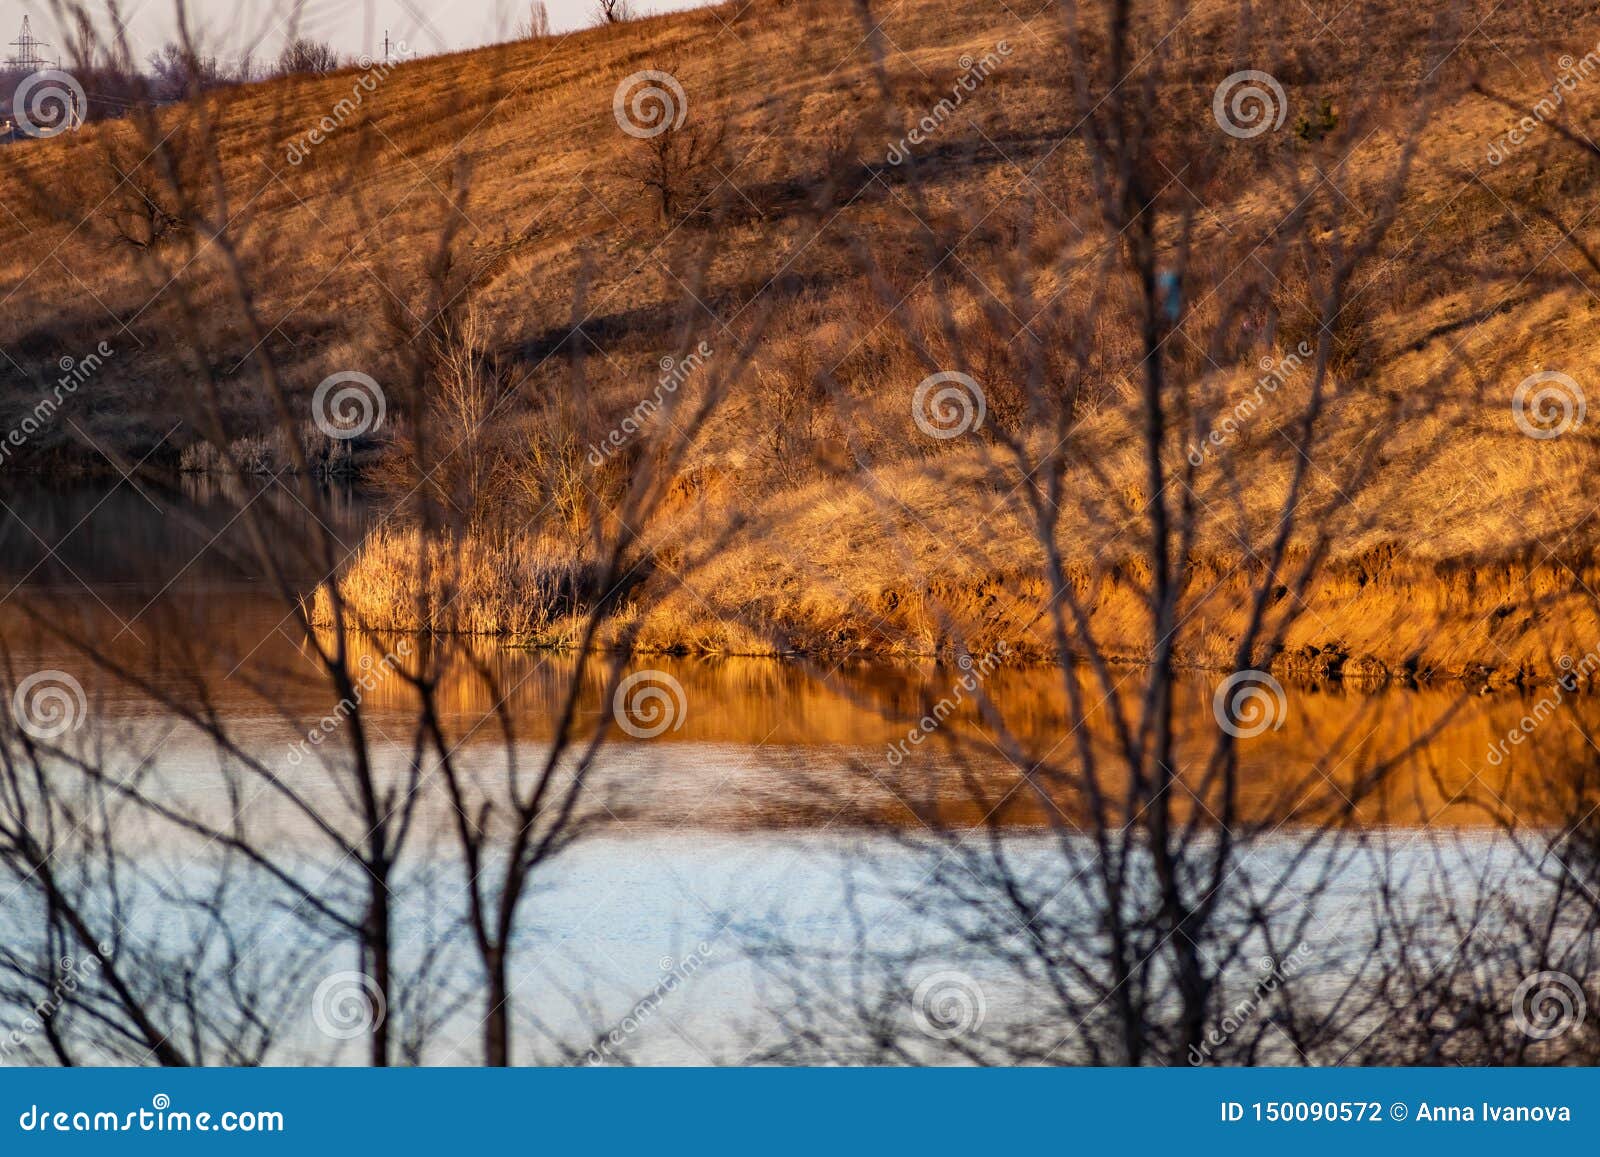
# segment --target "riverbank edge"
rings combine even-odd
[[[1492,691],[1600,684],[1600,595],[1600,571],[1591,555],[1538,561],[1417,561],[1387,546],[1326,567],[1278,646],[1252,654],[1250,665],[1297,684],[1359,687],[1462,685]],[[1002,653],[1005,666],[1054,666],[1057,654],[1039,618],[1046,588],[1037,576],[1022,574],[940,582],[937,589],[888,585],[869,592],[820,594],[793,575],[776,577],[753,600],[744,584],[652,590],[648,579],[632,590],[596,640],[603,650],[640,655],[755,657],[828,662],[950,662]],[[527,609],[511,610],[528,591],[475,589],[452,622],[477,624],[473,629],[395,620],[394,608],[413,605],[402,598],[375,599],[378,588],[346,581],[341,587],[356,621],[371,631],[490,637],[524,649],[571,651],[579,636],[583,618],[569,608],[530,626]],[[1184,633],[1175,656],[1176,669],[1195,672],[1231,672],[1258,577],[1212,562],[1192,566],[1189,587],[1201,593],[1186,607]],[[1108,662],[1123,668],[1146,665],[1150,651],[1139,575],[1131,570],[1070,576]],[[328,615],[319,597],[312,618],[326,626]],[[540,568],[541,592],[548,592],[548,568]],[[518,621],[524,629],[495,629]]]

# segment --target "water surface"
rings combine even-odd
[[[1048,873],[1054,838],[1076,838],[1085,801],[1069,788],[1081,760],[1059,671],[1002,661],[983,671],[981,695],[1006,723],[984,723],[962,667],[948,664],[800,663],[763,659],[653,656],[630,659],[620,673],[666,689],[667,725],[618,728],[611,663],[476,639],[460,647],[439,687],[446,731],[466,772],[492,782],[511,755],[524,767],[538,766],[569,683],[580,679],[579,732],[607,728],[587,796],[596,825],[530,905],[522,981],[563,992],[574,1025],[581,1009],[615,1019],[688,959],[712,961],[681,982],[661,1017],[629,1040],[641,1059],[696,1063],[758,1056],[770,1045],[760,973],[746,959],[768,927],[825,946],[858,937],[861,915],[846,907],[844,883],[870,863],[881,897],[915,893],[926,866],[902,839],[942,828],[985,841],[997,827],[1012,854]],[[302,739],[341,713],[307,643],[271,582],[247,566],[239,503],[266,502],[291,519],[299,502],[285,492],[246,493],[190,480],[199,515],[179,520],[166,500],[131,487],[14,488],[0,512],[0,624],[10,685],[34,671],[66,671],[84,688],[96,756],[218,823],[239,803],[218,793],[216,744],[161,705],[165,696],[218,713],[244,748],[336,818],[357,814],[335,785],[339,743],[308,748]],[[1598,704],[1549,692],[1484,696],[1459,688],[1356,690],[1288,685],[1277,725],[1241,741],[1239,822],[1273,830],[1255,854],[1294,873],[1300,831],[1324,823],[1390,830],[1420,896],[1458,865],[1516,861],[1496,835],[1503,814],[1559,823],[1557,780],[1592,756],[1583,726],[1600,723]],[[362,705],[378,766],[401,783],[413,748],[414,694],[390,669],[397,651],[422,641],[352,635],[358,669],[371,673]],[[404,898],[404,944],[411,952],[450,941],[437,916],[460,891],[453,813],[441,792],[427,789],[415,834],[438,874]],[[1176,687],[1180,756],[1202,760],[1217,739],[1216,674],[1194,673]],[[179,842],[134,853],[150,880],[145,934],[165,937],[158,883],[204,879],[206,850]],[[313,864],[328,853],[306,816],[270,797],[250,800],[254,828]],[[381,498],[336,491],[320,510],[345,557],[384,510]],[[1324,957],[1333,957],[1338,919],[1371,882],[1355,861],[1321,894]],[[1104,687],[1079,675],[1094,712],[1086,730],[1113,793],[1117,766]],[[870,915],[874,934],[897,946],[917,942],[927,916],[886,898]],[[252,950],[268,954],[295,921],[263,908],[252,931]],[[475,1026],[464,1006],[451,1020],[435,1062],[472,1047]],[[1462,836],[1422,857],[1404,835],[1445,830]],[[453,987],[470,994],[475,982],[467,955],[452,949]],[[88,640],[133,680],[93,663],[71,639]],[[994,1016],[1025,1015],[1026,994],[996,997]],[[1126,694],[1142,686],[1142,670],[1117,671]],[[289,577],[306,591],[322,576],[303,567]],[[1363,779],[1392,761],[1377,790]],[[564,1015],[540,1005],[546,1031]]]

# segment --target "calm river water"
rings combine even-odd
[[[868,859],[878,874],[914,892],[922,866],[894,835],[935,815],[958,830],[1000,812],[1013,852],[1044,867],[1067,812],[1016,788],[1016,771],[965,704],[951,725],[961,744],[931,738],[891,755],[932,702],[949,697],[960,671],[932,664],[812,666],[766,659],[650,657],[631,662],[626,673],[663,672],[682,691],[672,728],[645,738],[613,730],[596,763],[595,794],[609,819],[573,850],[531,906],[517,983],[568,996],[553,1013],[541,1002],[542,1032],[587,1019],[621,1024],[641,994],[671,978],[672,997],[628,1041],[637,1060],[695,1063],[744,1059],[774,1045],[761,972],[747,957],[767,927],[823,944],[842,942],[863,917],[846,905],[843,883]],[[336,709],[277,601],[258,577],[227,562],[232,504],[221,500],[196,526],[176,521],[163,499],[125,485],[13,489],[0,513],[1,620],[11,684],[37,670],[68,671],[84,688],[90,719],[117,738],[106,758],[149,768],[177,799],[206,789],[218,758],[213,744],[22,613],[24,603],[57,625],[91,633],[117,660],[171,695],[204,694],[263,762],[295,766],[296,720],[317,720]],[[1285,799],[1332,798],[1346,778],[1426,737],[1422,750],[1357,807],[1360,822],[1404,832],[1446,828],[1461,834],[1453,853],[1482,861],[1501,855],[1484,799],[1537,809],[1541,774],[1563,758],[1586,759],[1588,741],[1562,718],[1548,722],[1539,752],[1503,741],[1536,707],[1537,695],[1480,695],[1455,689],[1357,691],[1288,687],[1281,725],[1241,744],[1246,814],[1280,815]],[[496,766],[504,745],[494,698],[470,664],[492,673],[523,758],[536,761],[575,665],[570,657],[477,641],[441,690],[465,762]],[[1031,758],[1072,763],[1059,673],[1002,663],[984,684]],[[378,756],[402,765],[412,739],[403,686],[380,678],[367,696]],[[1215,735],[1212,696],[1221,676],[1196,674],[1177,690],[1184,741],[1202,746]],[[876,934],[910,944],[926,917],[886,898],[867,905]],[[405,900],[402,943],[419,949],[442,935],[432,919],[437,893],[419,891]],[[190,849],[146,848],[151,880],[200,871]],[[373,515],[374,503],[339,494],[331,506],[351,547]],[[423,809],[419,839],[437,844],[440,865],[453,866],[448,808]],[[599,722],[607,711],[604,664],[583,673],[582,719]],[[294,925],[284,914],[264,911],[255,937],[264,953]],[[302,820],[285,809],[277,839],[317,856]],[[1362,869],[1353,864],[1322,900],[1333,906],[1362,893]],[[439,1036],[470,1050],[475,1022],[463,1007]],[[1280,853],[1290,874],[1298,819],[1286,813]],[[378,661],[394,641],[361,638],[351,645]],[[1007,1016],[1004,981],[993,981],[990,1016]],[[431,1062],[471,1060],[443,1044],[426,1055]],[[161,936],[159,905],[152,900],[145,927]],[[1600,709],[1585,702],[1577,710],[1600,727]],[[1448,871],[1448,865],[1418,859],[1419,873]]]

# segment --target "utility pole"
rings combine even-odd
[[[18,51],[5,61],[9,67],[31,71],[38,71],[45,68],[59,68],[59,62],[46,59],[39,50],[52,46],[33,37],[28,16],[24,15],[21,30],[18,39],[10,43]]]

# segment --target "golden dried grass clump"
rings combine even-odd
[[[460,540],[432,539],[423,550],[418,529],[379,528],[364,541],[359,563],[337,578],[346,613],[362,631],[439,632],[468,635],[501,636],[554,645],[567,641],[559,629],[579,608],[580,593],[594,581],[583,561],[562,558],[551,544],[527,540],[497,543],[473,535]],[[319,589],[314,597],[313,618],[318,625],[329,625],[332,611],[327,591]]]

